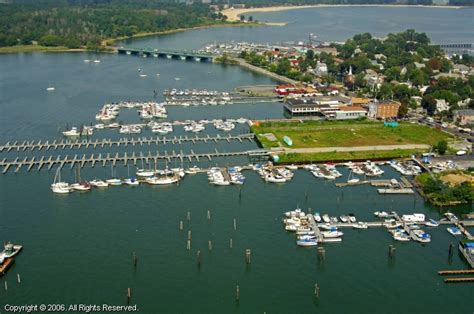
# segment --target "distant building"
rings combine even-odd
[[[392,119],[397,117],[398,113],[401,103],[394,101],[377,101],[369,103],[367,106],[368,110],[368,117],[375,119]]]
[[[353,106],[361,106],[369,104],[371,101],[371,99],[367,98],[356,97],[352,97],[351,100],[352,107]]]
[[[465,110],[458,110],[454,111],[454,121],[457,122],[461,125],[473,125],[474,123],[474,110],[472,109],[469,109]]]
[[[324,76],[328,74],[328,69],[326,63],[323,63],[318,61],[314,70],[315,75],[320,76]]]

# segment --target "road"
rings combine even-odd
[[[271,150],[286,152],[284,153],[311,153],[334,152],[341,152],[364,151],[383,151],[399,149],[430,149],[431,145],[421,144],[407,144],[403,145],[386,145],[364,146],[340,147],[322,147],[300,148],[287,148],[283,147],[277,148]]]

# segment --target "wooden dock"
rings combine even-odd
[[[457,275],[470,274],[474,274],[474,269],[464,269],[460,270],[442,270],[438,272],[438,275]]]
[[[324,238],[323,237],[319,228],[312,214],[308,214],[307,216],[308,218],[308,222],[310,227],[314,232],[317,242],[322,242],[320,241]]]
[[[0,146],[0,152],[7,152],[14,151],[18,152],[27,150],[32,151],[36,150],[41,151],[64,149],[99,148],[106,148],[126,146],[134,146],[176,144],[181,144],[186,142],[194,144],[200,142],[202,143],[224,141],[237,141],[241,143],[246,140],[252,142],[254,139],[254,133],[247,133],[245,134],[222,136],[218,134],[215,136],[206,135],[208,136],[176,136],[169,138],[165,136],[161,137],[150,137],[128,138],[126,137],[115,140],[110,139],[96,139],[70,140],[64,139],[60,141],[56,140],[51,141],[24,141],[22,142],[16,141],[12,143],[10,142]]]
[[[443,281],[446,283],[470,283],[474,282],[474,277],[457,277],[455,278],[447,278]]]
[[[245,156],[250,157],[260,156],[267,159],[270,155],[269,151],[263,150],[235,151],[233,152],[220,152],[216,149],[211,152],[197,153],[192,150],[188,153],[184,153],[182,150],[177,153],[174,149],[172,152],[164,151],[164,153],[157,152],[153,153],[149,150],[147,154],[143,152],[121,153],[93,154],[89,155],[83,154],[80,157],[78,154],[61,156],[61,155],[54,156],[26,157],[20,160],[18,157],[13,160],[9,160],[5,158],[0,162],[0,167],[3,167],[2,174],[7,173],[9,169],[13,168],[16,174],[22,167],[26,167],[29,172],[34,166],[38,171],[45,167],[49,170],[56,164],[61,170],[67,164],[71,169],[78,164],[81,168],[87,165],[94,167],[97,163],[102,164],[103,167],[110,163],[114,166],[120,161],[125,165],[132,162],[135,166],[139,160],[148,163],[151,161],[166,160],[170,162],[173,159],[179,159],[182,163],[186,160],[192,161],[193,159],[198,161],[202,158],[207,158],[210,162],[212,158],[221,157]]]

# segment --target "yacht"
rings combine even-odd
[[[154,176],[153,177],[149,177],[145,179],[145,182],[151,185],[164,185],[176,183],[180,180],[179,179],[177,176],[162,176],[158,177]]]
[[[79,183],[74,183],[70,185],[70,188],[77,191],[89,191],[91,188],[91,184],[88,182],[77,182]]]
[[[403,230],[399,230],[399,231],[394,232],[392,236],[394,240],[402,242],[407,242],[411,240],[410,236],[404,231]]]
[[[69,184],[61,181],[60,169],[58,168],[56,171],[55,177],[53,183],[51,184],[51,188],[54,193],[56,193],[63,194],[71,192],[71,190]]]
[[[309,239],[305,240],[297,240],[297,245],[300,246],[306,247],[317,246],[317,241]]]
[[[1,253],[0,251],[0,265],[3,264],[4,261],[9,258],[13,258],[15,256],[22,250],[23,246],[19,245],[13,245],[13,244],[9,242],[4,245],[4,249]]]
[[[80,133],[76,127],[73,127],[69,130],[63,131],[62,134],[67,137],[75,137],[80,135]]]
[[[439,222],[435,220],[431,219],[429,219],[425,224],[426,226],[431,227],[437,227],[439,226]]]
[[[109,178],[111,179],[107,179],[106,182],[108,185],[117,186],[121,185],[122,183],[122,181],[120,179],[116,178]]]
[[[200,172],[200,168],[196,166],[192,166],[194,167],[191,167],[184,171],[187,174],[196,174],[199,170]]]
[[[415,240],[419,242],[425,243],[429,243],[431,240],[431,236],[427,233],[420,229],[416,229],[416,230],[411,231],[415,236]]]
[[[154,171],[150,169],[151,170],[143,169],[137,169],[136,175],[139,177],[153,177],[155,173],[154,172]]]
[[[337,230],[337,229],[334,228],[328,231],[322,231],[321,234],[322,234],[324,238],[337,238],[343,236],[343,232]]]

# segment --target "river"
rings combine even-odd
[[[437,270],[467,268],[466,264],[457,252],[448,260],[449,243],[457,244],[458,240],[447,233],[444,227],[426,230],[432,235],[432,242],[425,245],[413,242],[396,244],[384,229],[346,230],[343,243],[325,245],[326,260],[318,263],[317,250],[296,247],[294,235],[284,231],[281,221],[283,213],[296,207],[333,215],[354,213],[359,220],[374,220],[373,211],[394,209],[401,214],[419,212],[437,220],[442,215],[437,209],[423,202],[420,196],[379,196],[374,187],[364,186],[337,188],[334,183],[314,178],[308,171],[297,170],[293,181],[283,184],[264,183],[254,171],[243,172],[247,179],[240,192],[237,186],[217,187],[209,185],[205,174],[189,175],[178,185],[157,187],[143,186],[133,188],[124,186],[67,195],[54,195],[49,188],[54,176],[54,169],[28,172],[23,168],[15,175],[12,170],[0,176],[0,238],[24,245],[24,249],[6,275],[0,279],[0,304],[103,304],[126,305],[126,288],[132,288],[132,303],[144,313],[470,313],[474,307],[472,284],[444,284]],[[270,78],[248,72],[238,67],[110,54],[70,53],[49,54],[34,53],[0,55],[0,143],[11,141],[60,139],[59,130],[68,126],[92,123],[99,107],[106,102],[124,100],[150,100],[166,88],[201,88],[229,90],[241,85],[276,84]],[[178,49],[193,49],[213,40],[297,40],[291,28],[255,27],[207,29],[136,40],[128,44]],[[225,142],[139,147],[1,153],[1,159],[28,156],[127,152],[186,151],[234,151],[258,148],[254,143]],[[233,117],[266,118],[282,116],[281,104],[262,104],[180,108],[169,108],[169,120]],[[108,178],[111,170],[98,164],[93,168],[87,166],[80,172],[83,178]],[[248,159],[240,158],[201,160],[198,164],[202,166],[246,164]],[[93,139],[124,137],[108,129],[94,134]],[[130,109],[119,116],[123,122],[138,121],[136,113]],[[122,178],[135,169],[118,164],[115,170]],[[64,180],[74,181],[74,170],[66,166],[62,172]],[[293,11],[267,15],[269,19],[285,18],[297,13]],[[400,177],[391,168],[384,166],[384,178]],[[396,247],[395,258],[389,261],[387,248],[392,244]],[[245,265],[245,249],[252,249],[251,265]],[[187,231],[192,230],[191,250],[186,250]],[[314,284],[320,287],[320,299],[314,297]],[[341,167],[343,177],[336,181],[347,180],[348,170]],[[453,16],[450,29],[462,22]],[[453,209],[465,213],[470,206],[460,206]],[[241,124],[232,134],[248,131]],[[138,255],[137,268],[133,266],[133,251]],[[219,133],[209,126],[204,135]],[[101,59],[100,63],[85,63],[85,59]],[[202,256],[201,267],[197,265],[197,250]],[[237,284],[240,290],[240,301],[235,300]],[[339,40],[352,35],[348,33],[339,37],[327,36]],[[180,127],[173,135],[186,135]],[[139,77],[138,69],[147,74],[146,78]],[[54,86],[56,91],[46,92],[47,86]],[[179,222],[184,221],[184,230],[179,230]],[[139,136],[152,136],[151,132],[147,131]],[[208,247],[208,240],[212,240],[212,252]],[[21,284],[17,284],[17,274],[21,275]],[[183,162],[186,167],[198,162]],[[186,221],[188,210],[192,220]],[[163,160],[156,166],[164,168]],[[300,31],[302,40],[307,32]],[[439,15],[450,10],[438,10]],[[169,166],[179,165],[173,160]],[[237,230],[232,226],[236,218]]]

